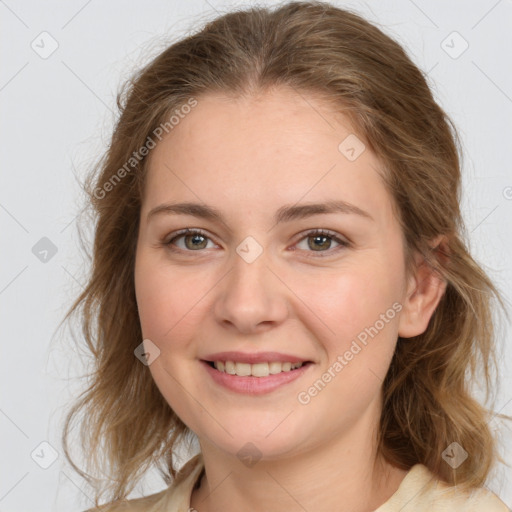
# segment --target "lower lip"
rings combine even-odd
[[[243,377],[238,376],[219,371],[204,361],[200,361],[206,370],[215,382],[232,391],[245,394],[254,395],[261,395],[271,392],[284,385],[296,380],[307,372],[312,363],[307,363],[297,369],[263,377],[255,377],[251,376]]]

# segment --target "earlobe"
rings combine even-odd
[[[407,293],[405,297],[399,323],[398,335],[403,338],[413,337],[422,334],[427,328],[430,320],[446,289],[446,282],[427,262],[423,257],[417,259],[416,268],[414,274],[410,276],[408,284]],[[446,255],[446,237],[441,235],[432,241],[430,245],[433,251]]]

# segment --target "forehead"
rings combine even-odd
[[[156,203],[176,199],[200,200],[208,203],[215,202],[218,207],[257,207],[261,214],[266,208],[275,211],[277,204],[330,199],[341,199],[361,205],[379,215],[390,207],[390,201],[379,172],[380,165],[377,158],[356,134],[347,117],[333,110],[332,106],[311,95],[300,94],[288,88],[281,88],[253,97],[235,98],[218,94],[209,94],[197,98],[197,104],[152,151],[149,162],[144,201],[146,208],[154,207]]]

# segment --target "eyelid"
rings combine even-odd
[[[349,247],[353,244],[349,240],[344,237],[336,232],[328,229],[320,228],[314,228],[301,233],[299,233],[297,241],[293,245],[295,246],[303,240],[313,236],[326,236],[334,241],[338,244],[339,247],[331,248],[325,251],[305,251],[303,252],[315,254],[314,258],[315,257],[327,257],[336,254],[341,250]]]
[[[200,228],[185,228],[180,230],[179,230],[172,233],[164,239],[163,243],[167,246],[171,246],[171,242],[172,242],[184,236],[189,235],[200,235],[210,240],[218,245],[215,241],[214,237],[213,237],[206,231]],[[201,251],[186,251],[180,250],[183,252],[203,252]],[[181,249],[175,249],[178,251]]]
[[[293,244],[294,247],[300,242],[305,239],[312,236],[326,236],[330,238],[338,244],[338,247],[324,251],[305,251],[303,252],[316,254],[320,257],[329,256],[336,253],[340,250],[351,246],[351,242],[341,235],[334,231],[323,228],[313,228],[297,235],[297,239]],[[200,253],[204,252],[204,249],[195,251],[193,250],[186,250],[174,247],[170,243],[186,235],[199,235],[208,239],[217,245],[214,238],[207,232],[200,228],[185,228],[172,233],[164,239],[163,244],[169,248],[172,252],[191,253]],[[295,248],[291,250],[296,250]]]

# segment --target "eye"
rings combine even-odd
[[[315,229],[306,233],[297,245],[302,250],[306,250],[307,252],[328,253],[336,252],[342,248],[347,247],[350,245],[348,241],[342,239],[335,233],[331,231],[323,229]],[[331,246],[333,241],[339,245],[332,250],[331,251]],[[306,249],[300,247],[300,244],[306,242]],[[323,255],[318,254],[322,257]]]
[[[310,231],[303,235],[296,247],[307,252],[326,253],[330,254],[350,245],[348,241],[342,239],[334,232],[323,229],[310,230]],[[207,233],[199,229],[192,229],[188,228],[177,232],[169,239],[164,243],[170,250],[178,252],[201,252],[201,250],[209,248],[207,243],[211,240]],[[332,249],[331,246],[334,241],[339,246]],[[306,248],[299,246],[306,241]],[[177,243],[182,240],[184,245]],[[316,254],[321,257],[324,254]]]
[[[195,229],[191,229],[187,228],[176,233],[172,238],[165,242],[165,245],[169,247],[171,250],[176,251],[195,252],[207,248],[207,242],[209,238],[203,230]],[[182,238],[184,242],[184,247],[175,243]]]

